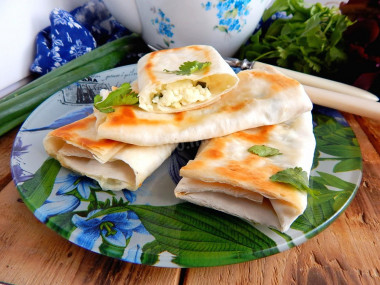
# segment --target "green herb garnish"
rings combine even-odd
[[[240,58],[246,58],[250,60],[257,60],[306,73],[323,73],[327,74],[335,71],[338,67],[337,63],[342,63],[347,60],[347,56],[345,52],[345,45],[342,37],[343,33],[352,23],[346,16],[342,15],[337,7],[328,7],[318,3],[311,5],[305,5],[304,0],[276,0],[271,7],[266,10],[263,16],[263,21],[267,20],[275,13],[280,11],[285,12],[288,18],[278,18],[270,25],[268,29],[261,29],[251,37],[249,44],[243,46],[240,51]]]
[[[188,61],[179,66],[179,70],[174,71],[170,71],[166,69],[164,69],[165,72],[174,74],[179,75],[190,75],[196,72],[203,70],[212,64],[210,63],[212,62],[206,62],[192,61]]]
[[[94,99],[94,107],[100,111],[106,113],[114,112],[113,106],[128,105],[136,105],[139,101],[138,94],[133,91],[129,83],[123,83],[119,88],[109,93],[106,99],[103,100],[102,95],[96,95]]]
[[[281,154],[279,150],[275,148],[270,147],[263,145],[254,145],[247,150],[252,153],[262,157],[266,157],[273,156]]]
[[[306,172],[300,167],[296,167],[294,168],[289,168],[278,172],[270,177],[270,180],[274,182],[280,182],[289,184],[299,190],[310,191],[310,189],[308,183],[308,177]]]

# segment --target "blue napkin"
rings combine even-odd
[[[31,66],[31,71],[42,75],[88,52],[105,43],[131,33],[114,19],[101,0],[91,0],[84,5],[75,9],[70,12],[57,8],[52,11],[50,15],[50,26],[44,29],[37,34],[36,43],[36,53],[34,61]]]

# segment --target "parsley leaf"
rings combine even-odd
[[[241,59],[246,58],[249,60],[257,60],[306,73],[323,74],[330,74],[339,69],[339,64],[346,62],[348,59],[345,51],[346,47],[343,38],[343,33],[352,23],[346,15],[342,15],[337,7],[328,7],[318,3],[311,5],[305,5],[304,0],[275,0],[271,7],[264,12],[263,21],[268,20],[259,31],[252,35],[249,43],[241,47],[239,56]],[[286,16],[275,20],[268,26],[269,19],[277,12],[283,12]]]
[[[212,64],[210,63],[212,62],[206,62],[192,61],[188,61],[179,66],[179,70],[174,71],[170,71],[166,69],[164,69],[165,72],[178,75],[189,75],[196,72],[203,70]]]
[[[105,113],[109,113],[114,112],[113,106],[128,105],[136,105],[139,101],[138,94],[133,91],[129,83],[123,83],[119,88],[109,93],[109,95],[103,100],[102,95],[96,95],[94,99],[94,107],[100,111]]]
[[[300,167],[296,167],[294,168],[289,168],[278,172],[270,177],[270,180],[274,182],[280,182],[289,184],[299,190],[310,191],[310,189],[308,183],[308,177],[306,172]]]
[[[259,156],[264,157],[273,156],[281,154],[279,150],[275,148],[270,147],[263,145],[254,145],[248,149],[248,151]]]

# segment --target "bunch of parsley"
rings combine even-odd
[[[267,29],[262,28],[252,35],[249,42],[240,49],[240,57],[265,62],[306,73],[325,74],[333,72],[339,65],[347,60],[347,56],[345,52],[345,46],[342,37],[343,33],[352,22],[345,16],[340,14],[339,9],[335,7],[331,8],[323,6],[319,3],[306,7],[303,0],[276,0],[271,7],[264,12],[263,19],[264,23],[274,14],[281,11],[286,13],[287,17],[274,20]]]

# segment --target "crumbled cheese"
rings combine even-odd
[[[197,102],[201,102],[211,97],[211,93],[207,87],[203,87],[199,84],[187,79],[167,84],[163,86],[162,90],[159,90],[154,93],[152,98],[152,102],[156,104],[158,108],[162,107],[166,107],[179,108],[183,106]]]
[[[106,89],[101,89],[99,93],[99,94],[102,98],[102,100],[105,100],[108,96],[111,91]]]

